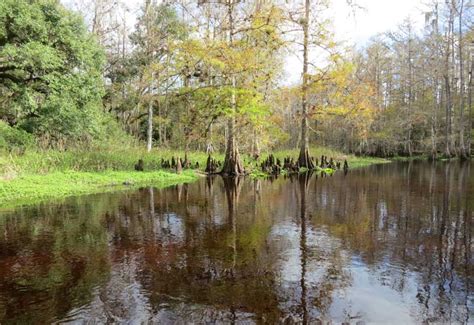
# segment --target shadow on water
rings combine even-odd
[[[388,164],[331,175],[304,174],[267,180],[209,177],[194,183],[163,189],[144,188],[137,191],[76,197],[1,213],[0,223],[0,323],[105,322],[223,322],[313,323],[318,321],[419,323],[424,322],[472,322],[474,302],[473,287],[472,225],[474,202],[474,180],[470,164],[413,162]]]

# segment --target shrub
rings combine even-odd
[[[0,151],[7,151],[12,152],[23,153],[27,149],[33,147],[35,142],[33,136],[25,131],[14,127],[10,127],[9,125],[2,121],[0,121]]]

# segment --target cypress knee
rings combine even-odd
[[[144,163],[142,159],[139,159],[137,165],[136,163],[134,167],[136,171],[143,171],[144,169]]]

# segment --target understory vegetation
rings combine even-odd
[[[144,148],[130,147],[128,148],[115,148],[88,150],[73,150],[61,152],[56,150],[32,151],[27,151],[20,155],[14,154],[8,154],[0,156],[0,180],[10,180],[20,177],[32,175],[44,175],[59,172],[81,171],[88,172],[123,171],[132,172],[138,159],[144,159],[144,171],[157,171],[163,169],[161,165],[162,159],[167,160],[184,158],[182,150],[156,150],[148,154]],[[385,159],[369,157],[359,157],[352,155],[347,155],[338,151],[320,147],[314,147],[310,149],[316,158],[324,155],[340,161],[347,160],[351,168],[363,167],[376,163],[384,163],[389,161]],[[191,163],[191,169],[197,172],[204,172],[208,156],[205,152],[190,151],[187,156]],[[264,153],[257,160],[247,155],[242,156],[244,165],[248,173],[257,172],[261,163],[269,155]],[[274,156],[282,161],[286,157],[295,157],[299,152],[295,149],[273,152]],[[218,161],[223,162],[224,154],[216,154],[212,156]],[[175,172],[175,169],[168,168],[169,171]]]

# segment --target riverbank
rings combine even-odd
[[[332,149],[323,147],[312,147],[310,150],[310,155],[318,159],[323,155],[329,158],[332,158],[338,161],[342,161],[347,160],[350,169],[360,168],[376,164],[387,163],[391,162],[390,160],[382,158],[371,157],[365,156],[357,156],[350,154],[346,154],[341,152],[337,150]],[[293,157],[297,158],[299,154],[299,149],[293,149],[291,150],[282,150],[274,152],[274,156],[282,160],[286,157]]]
[[[0,156],[0,207],[29,204],[44,200],[60,198],[68,196],[113,191],[134,187],[147,186],[164,187],[194,181],[205,169],[207,154],[200,152],[190,152],[188,157],[194,169],[185,170],[182,174],[176,174],[173,170],[161,169],[161,159],[170,160],[174,157],[184,158],[184,152],[169,150],[157,150],[147,154],[143,149],[132,148],[85,151],[30,151],[20,155],[4,154]],[[350,169],[363,167],[374,164],[390,162],[385,159],[347,155],[332,149],[316,147],[311,149],[311,153],[315,158],[324,155],[339,160],[347,159]],[[258,162],[246,155],[242,155],[245,168],[250,173],[260,173],[259,165],[269,154],[262,154]],[[288,156],[297,158],[298,150],[274,151],[275,157],[282,159]],[[134,171],[134,166],[139,159],[144,159],[144,172]],[[214,158],[221,161],[225,158],[222,154],[214,154]]]
[[[49,199],[56,199],[74,195],[89,194],[122,190],[144,186],[150,186],[161,188],[173,185],[192,182],[198,178],[197,174],[190,169],[180,174],[159,170],[146,172],[126,171],[82,172],[75,171],[55,172],[44,175],[29,175],[23,176],[7,181],[0,181],[0,208],[8,207],[25,204],[29,204]]]

